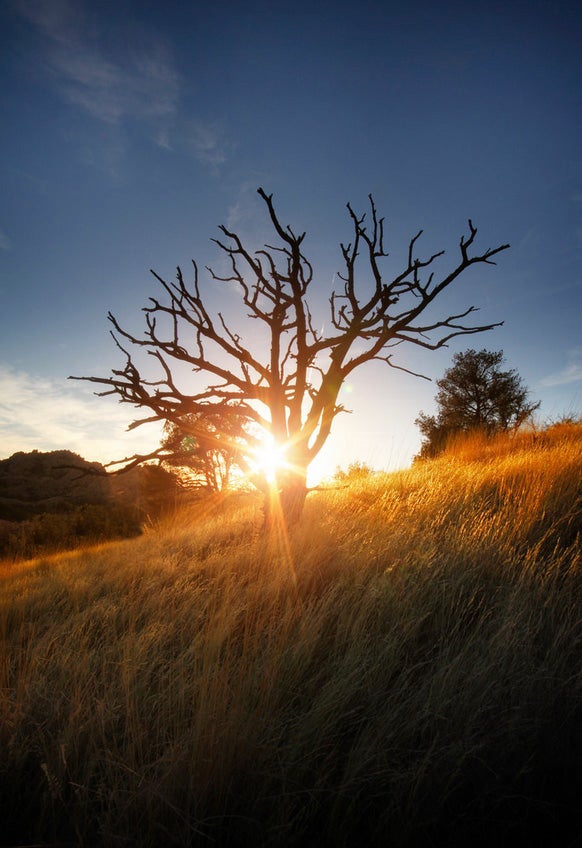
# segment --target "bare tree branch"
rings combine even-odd
[[[117,395],[121,401],[147,411],[148,416],[132,423],[131,428],[152,421],[178,422],[181,418],[210,408],[226,414],[243,415],[270,432],[287,453],[288,469],[281,472],[281,490],[296,488],[304,499],[306,470],[328,439],[334,418],[344,410],[337,398],[347,376],[366,362],[376,360],[415,376],[423,376],[394,362],[394,349],[405,342],[431,351],[446,346],[452,338],[489,331],[501,323],[475,324],[465,321],[478,310],[473,305],[455,314],[425,320],[435,299],[473,265],[494,265],[493,258],[510,246],[506,244],[472,253],[478,230],[469,219],[468,233],[460,238],[458,259],[440,275],[436,272],[444,253],[443,249],[423,259],[417,252],[423,230],[411,237],[403,266],[393,278],[386,278],[382,261],[387,257],[385,225],[370,194],[368,215],[358,215],[349,203],[347,209],[352,228],[352,240],[339,246],[344,268],[337,274],[342,286],[330,293],[330,332],[315,332],[307,298],[314,276],[313,267],[303,254],[304,233],[298,234],[279,219],[270,193],[257,189],[279,242],[250,252],[237,234],[221,225],[222,238],[213,240],[231,267],[225,276],[208,269],[211,281],[236,288],[248,317],[263,324],[269,345],[264,353],[228,324],[222,312],[211,316],[202,294],[197,265],[193,261],[193,279],[188,285],[178,267],[176,281],[169,283],[152,270],[164,293],[164,299],[151,298],[145,309],[145,331],[138,337],[123,329],[110,312],[113,340],[125,357],[125,366],[108,377],[75,377],[104,387],[99,395]],[[158,367],[154,379],[142,372],[120,339],[136,350],[143,350]],[[199,378],[203,387],[195,391],[179,376],[184,368]],[[135,464],[158,453],[144,457],[131,457],[124,461]]]

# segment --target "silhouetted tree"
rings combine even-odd
[[[109,377],[80,377],[105,387],[100,395],[118,395],[122,401],[147,411],[146,417],[131,424],[131,428],[152,420],[178,423],[186,415],[212,412],[247,417],[271,436],[287,458],[276,475],[280,509],[287,522],[298,520],[305,502],[307,469],[328,439],[334,418],[345,408],[337,400],[343,383],[353,371],[371,360],[382,360],[392,367],[413,373],[393,362],[393,349],[406,342],[435,351],[457,336],[489,330],[499,324],[474,326],[463,322],[475,310],[473,306],[443,318],[424,317],[439,295],[472,265],[491,264],[494,256],[509,247],[505,244],[470,256],[477,230],[469,219],[469,235],[460,239],[460,259],[437,279],[432,266],[444,250],[420,260],[415,254],[421,230],[411,239],[402,268],[388,280],[381,267],[384,256],[384,224],[370,195],[370,219],[347,206],[353,232],[351,243],[340,245],[343,261],[342,288],[330,294],[330,332],[316,330],[306,296],[314,279],[313,268],[303,252],[304,233],[298,234],[281,223],[270,194],[257,190],[265,204],[278,243],[251,252],[235,232],[219,227],[226,241],[215,240],[231,268],[221,276],[208,269],[212,279],[238,289],[246,313],[266,329],[268,347],[257,341],[252,346],[228,324],[223,314],[212,315],[202,292],[197,265],[193,262],[193,280],[189,285],[178,267],[176,282],[168,282],[152,271],[163,289],[165,300],[152,299],[145,309],[146,327],[142,337],[124,330],[110,312],[114,340],[126,358],[124,367]],[[145,349],[159,369],[155,377],[145,373],[120,341],[120,337],[135,349]],[[203,389],[192,390],[192,371],[204,376]]]
[[[244,455],[245,441],[250,438],[244,427],[248,420],[219,412],[212,414],[193,413],[183,416],[178,422],[168,421],[164,429],[165,433],[159,454],[165,465],[178,469],[185,469],[189,479],[195,485],[202,485],[210,491],[217,492],[229,488],[232,469],[238,465],[245,466]]]
[[[478,352],[471,349],[454,355],[453,364],[437,382],[439,389],[435,399],[438,407],[437,416],[431,416],[421,412],[415,422],[419,428],[424,438],[420,454],[421,458],[436,456],[444,450],[450,437],[459,433],[477,429],[489,435],[520,426],[541,404],[528,402],[529,391],[524,385],[516,370],[501,370],[505,359],[502,351],[493,352],[484,349]]]

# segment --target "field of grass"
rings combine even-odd
[[[0,567],[0,845],[170,846],[377,846],[582,845],[582,819],[578,811],[582,787],[582,425],[565,425],[511,439],[466,441],[441,458],[392,474],[365,476],[340,489],[310,494],[302,523],[290,533],[261,534],[259,504],[248,495],[211,500],[148,529],[141,538]]]

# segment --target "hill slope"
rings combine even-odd
[[[49,452],[34,451],[29,453],[19,452],[6,459],[0,460],[0,518],[7,520],[23,520],[33,515],[45,512],[62,512],[82,503],[105,504],[111,497],[110,486],[103,467],[98,463],[90,463],[71,451],[62,450]]]
[[[119,475],[108,474],[103,466],[95,462],[89,462],[71,451],[20,452],[0,461],[0,556],[16,559],[28,558],[36,553],[65,549],[106,539],[139,535],[143,521],[173,508],[180,499],[185,500],[183,492],[175,476],[159,466],[147,465]]]
[[[580,540],[582,492],[582,427],[571,427],[518,441],[465,445],[456,453],[396,474],[374,476],[342,490],[313,493],[295,534],[260,535],[258,504],[246,497],[211,500],[131,541],[13,566],[5,573],[0,592],[0,629],[6,660],[0,668],[1,751],[0,794],[8,810],[5,844],[52,840],[90,845],[286,845],[383,846],[570,844],[579,836],[582,744],[582,584]]]

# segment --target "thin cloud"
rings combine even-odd
[[[254,227],[259,219],[257,211],[258,204],[257,199],[257,186],[247,181],[240,185],[237,198],[230,206],[227,213],[226,225],[229,230],[237,230],[248,227],[249,223]]]
[[[256,180],[246,180],[239,185],[236,199],[228,209],[226,223],[227,228],[237,232],[245,238],[255,240],[258,246],[263,244],[266,239],[272,237],[272,230],[269,225],[263,203],[258,197],[257,192],[258,187],[265,181],[263,176],[257,175]]]
[[[3,457],[19,451],[69,449],[92,461],[108,462],[138,452],[147,453],[159,445],[161,434],[156,427],[148,425],[130,433],[124,432],[129,424],[127,409],[122,409],[113,401],[95,397],[90,390],[83,386],[78,387],[34,375],[0,364],[0,449]]]
[[[582,351],[577,350],[573,352],[572,359],[561,371],[548,375],[540,380],[539,386],[547,388],[568,385],[582,380]]]
[[[151,37],[142,49],[129,48],[112,56],[110,48],[99,44],[96,29],[89,26],[88,17],[83,14],[83,4],[71,4],[65,0],[21,0],[15,5],[19,14],[30,22],[40,39],[41,54],[57,91],[65,101],[81,109],[100,121],[111,124],[117,124],[128,118],[148,121],[165,118],[175,113],[179,96],[180,82],[166,47],[161,41]]]
[[[202,164],[216,168],[226,162],[233,145],[228,139],[223,129],[216,123],[208,123],[200,121],[196,121],[191,123],[186,132],[186,145]]]
[[[67,0],[14,0],[12,6],[19,15],[27,20],[53,40],[58,41],[65,41],[71,38],[80,23],[80,6],[74,6]]]
[[[131,120],[142,124],[152,143],[168,151],[185,150],[207,168],[216,170],[227,161],[234,147],[218,121],[184,121],[177,111],[183,82],[175,69],[171,51],[166,43],[156,36],[142,30],[117,47],[111,40],[100,33],[99,21],[86,4],[62,0],[15,0],[13,6],[19,14],[29,22],[37,38],[35,53],[44,66],[44,75],[63,101],[99,122],[109,134],[97,152],[90,148],[82,153],[86,162],[103,157],[103,148],[113,147],[106,163],[113,172],[125,152],[123,127]]]
[[[99,120],[108,123],[119,123],[127,117],[146,120],[166,117],[174,113],[178,94],[177,80],[163,61],[148,61],[142,57],[135,57],[124,67],[109,60],[95,51],[89,55],[83,46],[65,51],[53,51],[53,65],[59,73],[59,89],[65,99],[84,110]]]
[[[154,140],[157,146],[166,150],[171,151],[173,150],[168,129],[162,128],[155,134]]]

